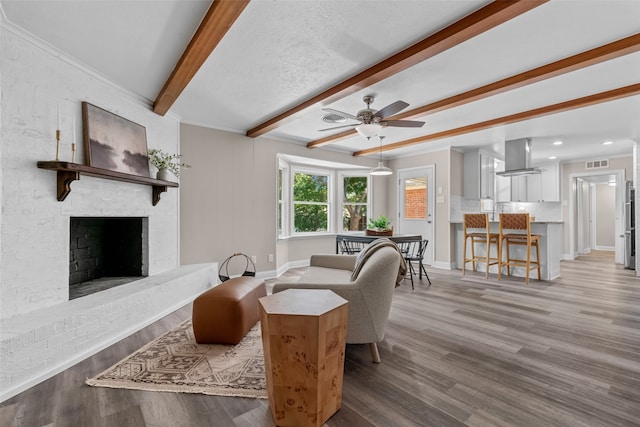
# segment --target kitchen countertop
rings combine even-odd
[[[548,281],[553,280],[560,276],[560,261],[562,257],[561,251],[563,246],[563,235],[562,231],[564,222],[556,220],[537,220],[531,222],[531,229],[533,233],[540,235],[539,250],[541,273],[541,279]],[[455,257],[454,264],[456,268],[462,268],[464,260],[464,227],[463,222],[451,221],[450,226],[453,233],[453,242]],[[511,249],[519,259],[525,259],[526,255],[526,248],[517,246]],[[511,267],[511,274],[515,276],[524,277],[525,273],[523,267]],[[499,226],[499,221],[490,221],[490,232],[497,233]],[[488,273],[497,274],[497,266],[491,265]],[[484,272],[485,264],[481,263],[477,270]],[[483,245],[479,245],[478,249],[486,251],[486,243],[483,249]],[[537,278],[536,274],[532,271],[531,276]]]
[[[536,221],[531,221],[531,224],[563,224],[564,222],[565,221],[557,220],[534,220]],[[461,220],[456,220],[452,221],[449,221],[450,224],[461,224],[464,222]],[[499,220],[490,220],[489,222],[493,224],[499,224]]]

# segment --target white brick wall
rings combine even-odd
[[[75,162],[83,164],[81,102],[86,101],[140,124],[146,128],[148,146],[179,153],[179,120],[170,116],[162,117],[152,113],[149,102],[119,88],[62,53],[53,51],[44,43],[1,21],[0,15],[0,380],[0,401],[76,362],[189,301],[209,285],[210,281],[205,278],[215,267],[205,267],[206,274],[193,272],[191,281],[177,280],[172,274],[186,274],[179,265],[179,189],[171,188],[162,195],[159,204],[152,207],[151,187],[83,176],[71,185],[72,192],[63,203],[56,200],[56,173],[36,168],[37,161],[54,159],[58,104],[61,111],[62,142],[60,148],[60,160],[70,161],[74,118],[78,145]],[[69,220],[71,216],[132,216],[149,218],[149,278],[76,300],[68,301]]]
[[[160,203],[154,207],[151,202],[151,187],[83,176],[71,185],[72,192],[63,203],[56,200],[56,172],[36,169],[36,161],[55,158],[55,132],[57,125],[57,108],[60,103],[63,139],[60,149],[60,160],[71,161],[72,124],[75,117],[79,148],[75,161],[83,164],[81,102],[87,101],[145,126],[149,147],[159,147],[176,153],[179,145],[179,123],[176,119],[155,115],[146,103],[75,65],[62,59],[3,24],[0,51],[2,55],[0,82],[2,89],[1,125],[2,215],[1,220],[0,319],[68,301],[68,262],[69,218],[73,216],[149,216],[149,275],[175,268],[178,264],[178,189],[171,189],[162,194]]]

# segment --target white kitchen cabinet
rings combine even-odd
[[[542,171],[540,175],[540,201],[549,202],[558,202],[561,200],[560,195],[561,171],[561,165],[555,161],[554,163],[550,163],[539,166]]]
[[[526,176],[527,180],[526,181],[526,195],[527,193],[526,201],[532,202],[536,202],[541,201],[541,174],[532,174]]]
[[[541,170],[542,173],[516,176],[511,177],[511,201],[518,202],[556,202],[560,201],[560,167],[559,163],[547,163],[535,167]]]
[[[528,201],[527,190],[528,179],[528,175],[519,175],[511,177],[511,201],[518,202],[524,202]]]
[[[505,168],[505,162],[499,159],[495,159],[495,201],[498,202],[507,202],[511,201],[511,179],[510,177],[498,175],[498,172],[504,172]]]
[[[494,164],[495,158],[489,154],[482,152],[479,149],[464,153],[464,197],[470,199],[480,199],[485,198],[494,199],[495,195],[495,166]]]

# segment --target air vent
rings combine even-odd
[[[607,159],[601,159],[603,160],[599,160],[587,161],[585,162],[585,166],[587,170],[592,169],[596,169],[609,168],[609,160]]]
[[[339,114],[331,113],[323,116],[322,119],[324,122],[331,123],[341,123],[345,121],[346,119],[347,118]]]

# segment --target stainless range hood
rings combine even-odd
[[[521,139],[510,140],[505,142],[505,171],[496,173],[497,175],[506,177],[541,173],[541,170],[530,166],[531,158],[531,138],[519,138]]]

